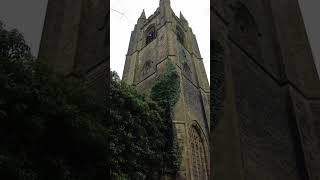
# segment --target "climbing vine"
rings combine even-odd
[[[151,99],[157,102],[157,104],[161,107],[162,111],[161,110],[161,115],[168,127],[169,133],[167,138],[169,139],[167,146],[166,152],[171,155],[165,160],[172,163],[164,170],[166,174],[174,176],[180,167],[181,161],[181,150],[178,144],[177,139],[172,121],[173,121],[173,109],[179,98],[180,88],[180,80],[175,67],[172,62],[168,61],[166,64],[166,70],[162,76],[160,77],[158,81],[154,86],[151,91]]]
[[[165,73],[161,76],[159,80],[154,86],[151,91],[151,98],[157,102],[157,103],[163,107],[167,105],[168,106],[170,106],[170,108],[173,108],[177,101],[178,101],[180,89],[180,84],[179,77],[176,71],[175,67],[171,62],[167,62],[166,65],[166,69]]]
[[[110,141],[109,153],[111,156],[110,162],[112,179],[119,180],[155,180],[162,179],[166,177],[174,177],[179,169],[181,160],[179,147],[173,130],[172,121],[172,108],[178,99],[179,89],[179,77],[175,71],[174,66],[171,64],[163,75],[152,89],[152,93],[151,97],[141,94],[135,89],[119,79],[119,78],[113,71],[109,100],[110,120],[107,122],[108,134]]]

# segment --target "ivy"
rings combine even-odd
[[[163,107],[168,106],[172,109],[178,100],[179,96],[180,88],[180,84],[179,77],[176,71],[175,67],[172,62],[170,62],[170,61],[166,63],[166,69],[165,73],[161,76],[159,80],[152,89],[151,92],[151,98]]]
[[[170,143],[165,147],[169,148],[165,150],[171,155],[171,161],[172,163],[168,169],[166,173],[173,175],[179,170],[181,162],[181,150],[178,143],[173,123],[173,109],[179,98],[180,88],[180,81],[178,73],[177,73],[175,65],[169,60],[166,64],[166,70],[163,75],[159,78],[158,82],[154,85],[151,91],[151,98],[162,108],[161,115],[165,120],[165,121],[169,126],[169,133],[167,137],[170,141],[167,141]]]
[[[178,170],[180,166],[178,145],[173,135],[171,116],[165,108],[169,108],[170,106],[163,107],[149,97],[141,94],[132,87],[128,85],[117,77],[116,73],[112,72],[112,80],[110,92],[110,119],[107,123],[108,131],[108,136],[110,140],[111,170],[112,179],[119,180],[158,180],[165,176],[174,176]],[[165,73],[171,77],[172,73]],[[164,82],[159,80],[158,85]],[[169,102],[168,99],[160,102]],[[173,97],[171,94],[169,97]]]

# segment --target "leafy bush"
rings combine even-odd
[[[84,75],[79,74],[76,78],[67,78],[52,71],[41,59],[35,60],[31,55],[29,47],[25,43],[22,36],[17,30],[7,31],[0,22],[0,179],[49,180],[78,180],[109,179],[110,174],[112,179],[119,180],[128,180],[159,179],[164,176],[174,176],[180,165],[180,152],[173,131],[171,110],[177,99],[176,94],[168,94],[174,101],[170,100],[170,106],[164,106],[170,99],[161,99],[158,93],[152,93],[154,100],[138,93],[135,89],[127,85],[113,72],[109,98],[105,97],[109,103],[105,106],[95,103],[93,98],[87,93]],[[168,82],[160,80],[159,89],[164,88]],[[169,93],[178,93],[177,85]],[[175,75],[172,70],[169,76]],[[167,93],[161,89],[159,93]]]
[[[174,149],[178,147],[173,140],[172,122],[165,118],[165,111],[153,101],[149,98],[140,94],[132,87],[121,81],[116,77],[111,78],[114,79],[111,84],[110,109],[110,121],[108,121],[108,127],[110,127],[109,135],[110,139],[110,150],[112,158],[111,167],[112,175],[114,179],[128,179],[132,180],[155,179],[159,179],[164,175],[174,176],[180,165],[179,161],[180,155],[178,150]]]
[[[63,179],[99,179],[108,175],[106,169],[108,156],[107,151],[108,147],[106,129],[103,125],[103,108],[93,102],[91,97],[87,93],[82,79],[69,79],[52,72],[49,67],[39,60],[35,61],[30,52],[29,48],[25,43],[21,34],[16,30],[6,31],[1,23],[0,28],[0,121],[0,179],[52,179],[56,180]]]

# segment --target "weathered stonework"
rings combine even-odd
[[[215,44],[213,54],[213,77],[212,91],[218,93],[213,96],[213,114],[216,119],[212,119],[210,139],[211,144],[212,180],[220,179],[227,180],[276,180],[280,179],[315,180],[320,178],[319,164],[320,160],[319,127],[320,82],[318,78],[297,0],[214,0],[211,6],[213,30],[212,40]],[[224,93],[221,93],[220,87],[224,88]]]
[[[61,73],[67,76],[72,76],[73,72],[79,71],[79,70],[85,73],[87,78],[87,84],[88,90],[92,92],[95,96],[97,101],[104,103],[105,98],[100,97],[106,97],[108,86],[109,65],[108,61],[109,57],[109,35],[108,31],[109,27],[109,9],[105,0],[73,0],[63,1],[49,0],[48,2],[46,15],[39,53],[38,57],[42,61],[46,61],[56,72]]]
[[[209,85],[203,63],[197,43],[196,38],[183,15],[177,17],[171,9],[169,0],[160,0],[160,5],[156,11],[147,19],[143,11],[132,32],[126,59],[123,75],[123,80],[134,86],[140,91],[148,94],[159,77],[165,72],[166,64],[169,61],[174,63],[180,79],[180,86],[179,99],[174,108],[174,123],[176,130],[178,140],[183,150],[182,155],[182,164],[177,179],[196,180],[205,180],[209,179],[210,166],[209,159],[209,129],[210,125],[209,94]],[[155,32],[149,32],[154,28]],[[148,38],[152,39],[150,43]],[[156,34],[155,38],[152,37]]]

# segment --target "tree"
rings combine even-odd
[[[107,162],[108,156],[107,151],[108,147],[106,129],[103,125],[104,108],[93,102],[91,97],[87,94],[84,86],[83,79],[68,79],[58,74],[53,73],[50,68],[39,60],[36,61],[31,55],[29,47],[25,43],[21,34],[16,30],[8,31],[4,29],[1,22],[0,27],[0,121],[0,175],[1,179],[25,179],[29,180],[48,179],[60,180],[65,179],[107,179]]]
[[[159,179],[163,176],[168,175],[174,176],[180,166],[180,152],[172,150],[176,147],[173,141],[172,122],[167,119],[168,115],[165,114],[165,109],[161,108],[157,103],[150,98],[137,92],[134,88],[119,80],[116,73],[110,73],[113,74],[110,92],[110,121],[108,121],[110,144],[110,152],[112,159],[110,164],[113,178],[118,179],[143,180],[146,179],[150,180],[155,179]]]
[[[115,72],[111,72],[112,78],[109,97],[105,97],[108,103],[104,106],[95,103],[85,86],[85,77],[80,74],[71,79],[56,73],[40,59],[36,59],[31,56],[30,49],[25,43],[21,34],[16,30],[8,31],[3,28],[4,24],[0,23],[0,141],[0,179],[49,180],[92,180],[109,179],[110,174],[114,180],[148,180],[159,179],[165,175],[174,176],[180,165],[180,154],[173,132],[171,118],[171,109],[174,103],[170,101],[170,106],[163,106],[169,99],[154,98],[154,100],[137,92],[134,88],[122,82]],[[169,92],[177,93],[176,88]],[[160,97],[154,92],[154,97]]]
[[[0,20],[0,57],[5,57],[12,60],[14,59],[25,60],[30,60],[32,57],[30,50],[30,48],[25,43],[25,41],[21,33],[19,33],[17,29],[14,29],[10,31],[5,30],[4,25]]]

